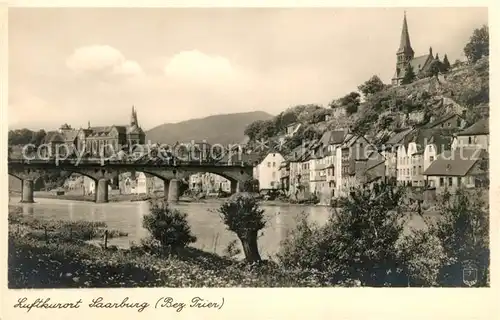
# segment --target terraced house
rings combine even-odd
[[[443,152],[439,155],[435,161],[431,163],[424,173],[428,185],[435,188],[438,193],[446,191],[454,192],[458,187],[473,188],[487,188],[489,185],[489,156],[488,152],[489,144],[489,122],[487,118],[482,119],[465,129],[455,134],[451,149]]]

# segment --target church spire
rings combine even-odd
[[[135,107],[133,105],[132,108],[130,124],[132,126],[137,125],[137,119],[135,111]]]
[[[131,126],[137,126],[137,127],[139,126],[137,116],[136,110],[134,106],[132,106],[131,118],[130,123]]]
[[[413,56],[414,52],[411,46],[410,38],[408,28],[406,16],[406,12],[405,10],[404,15],[402,30],[401,34],[400,45],[397,53],[405,53],[405,54]]]

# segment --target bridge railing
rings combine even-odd
[[[81,165],[98,165],[102,166],[111,165],[131,165],[154,166],[169,166],[173,167],[180,166],[217,166],[215,167],[239,166],[243,167],[252,165],[243,161],[219,162],[209,162],[187,161],[163,161],[154,163],[150,163],[126,159],[122,160],[112,160],[90,159],[67,159],[63,160],[53,159],[30,159],[8,158],[8,164],[46,164],[63,165],[67,164],[76,166]]]

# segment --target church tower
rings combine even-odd
[[[136,126],[138,127],[138,124],[136,111],[134,106],[132,106],[132,110],[130,124],[131,127]]]
[[[414,52],[411,46],[410,38],[408,28],[406,16],[406,11],[404,15],[403,23],[399,48],[396,54],[397,55],[396,72],[393,81],[397,81],[403,77],[406,68],[409,63],[414,57]]]

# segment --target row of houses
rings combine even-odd
[[[462,117],[456,114],[449,114],[439,119],[434,119],[429,124],[416,128],[409,128],[396,133],[382,145],[374,145],[367,137],[354,134],[348,129],[340,129],[328,131],[318,140],[304,142],[289,154],[283,155],[278,152],[271,152],[255,167],[255,176],[259,181],[260,189],[282,189],[291,198],[309,197],[313,194],[321,198],[329,199],[345,195],[351,187],[380,180],[393,180],[402,185],[433,188],[438,192],[445,190],[452,190],[462,185],[469,188],[488,186],[488,160],[489,130],[488,119],[482,119],[467,128]]]

